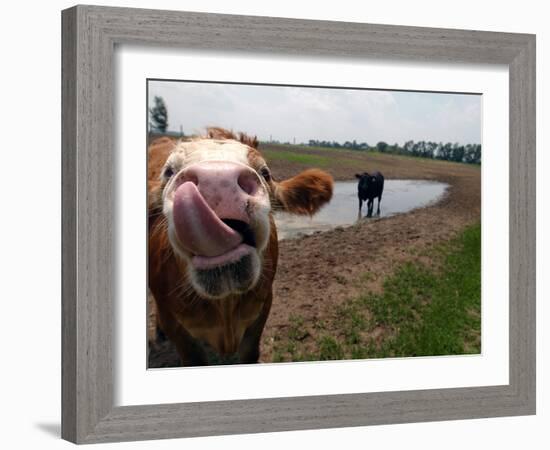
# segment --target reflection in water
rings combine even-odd
[[[304,234],[311,234],[316,231],[325,231],[338,226],[350,226],[358,220],[358,210],[357,181],[334,182],[334,193],[331,202],[312,218],[281,213],[276,213],[275,218],[279,240],[295,237]],[[439,200],[445,192],[448,186],[444,183],[421,180],[385,180],[384,190],[381,203],[381,212],[380,217],[386,217],[400,213],[408,212],[416,208],[426,206]],[[366,202],[363,203],[362,218],[367,213],[367,207]],[[376,212],[378,200],[374,199],[374,211]]]

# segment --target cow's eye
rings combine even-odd
[[[265,166],[260,169],[260,173],[264,179],[268,182],[271,180],[271,174],[269,168],[266,166]]]
[[[174,175],[174,171],[172,167],[169,166],[164,169],[163,177],[164,176],[165,178],[169,178],[173,176]]]

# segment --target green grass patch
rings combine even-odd
[[[318,360],[339,360],[344,358],[344,351],[340,343],[336,341],[333,337],[327,336],[323,336],[319,341],[319,355]]]
[[[282,160],[294,163],[310,166],[326,167],[335,162],[332,158],[321,156],[302,153],[297,153],[284,150],[267,150],[265,149],[261,152],[268,162],[275,160]]]
[[[478,224],[468,228],[450,242],[432,249],[431,255],[435,268],[430,268],[417,262],[404,263],[390,276],[385,279],[382,293],[378,294],[367,292],[337,308],[334,323],[323,324],[316,341],[317,352],[300,351],[300,340],[304,334],[303,319],[292,318],[289,334],[281,340],[289,343],[286,354],[277,349],[279,357],[290,361],[425,356],[468,354],[481,353],[481,228]]]

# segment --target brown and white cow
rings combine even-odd
[[[258,139],[217,128],[209,128],[206,137],[177,142],[164,137],[149,146],[149,287],[156,301],[159,327],[175,345],[184,365],[202,365],[220,363],[253,363],[258,361],[260,338],[272,304],[272,285],[277,266],[278,252],[277,234],[272,211],[280,210],[296,214],[312,215],[332,198],[333,178],[321,170],[311,169],[285,181],[275,182],[258,148]]]

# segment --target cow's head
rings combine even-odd
[[[258,149],[258,141],[243,134],[237,136],[226,130],[210,127],[207,137],[179,142],[167,159],[161,173],[158,202],[162,204],[162,212],[166,219],[169,242],[175,254],[186,263],[187,276],[193,288],[200,296],[208,298],[222,298],[232,294],[243,293],[253,288],[261,276],[263,256],[270,239],[276,239],[276,234],[272,233],[270,215],[274,209],[297,214],[312,215],[331,199],[333,187],[332,177],[321,170],[311,169],[285,181],[277,182],[273,179],[270,170]]]
[[[375,183],[377,181],[376,177],[372,175],[367,172],[363,172],[362,174],[355,174],[355,176],[359,181],[359,185],[363,187],[368,189],[369,188],[371,184]]]

